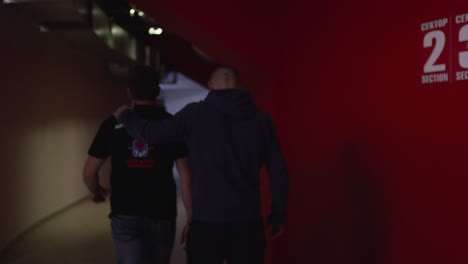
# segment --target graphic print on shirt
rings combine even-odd
[[[132,145],[132,154],[134,158],[147,158],[149,155],[149,145],[146,143],[145,143],[143,139],[134,139]]]

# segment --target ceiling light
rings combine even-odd
[[[163,33],[163,29],[162,28],[158,28],[154,30],[154,33],[157,35],[161,35]]]
[[[44,33],[49,32],[49,29],[44,26],[39,26],[39,30]]]
[[[50,31],[49,28],[48,28],[45,26],[41,24],[37,24],[36,26],[39,31],[45,33]]]
[[[163,29],[161,28],[157,28],[151,27],[150,29],[149,27],[148,33],[151,35],[161,35],[163,33]]]
[[[136,10],[132,8],[132,10],[131,8],[129,12],[131,17],[133,17],[135,15],[136,11]]]

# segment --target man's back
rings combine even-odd
[[[238,89],[212,91],[206,99],[202,102],[188,106],[187,110],[192,112],[192,126],[187,142],[190,153],[199,153],[191,157],[190,162],[192,175],[193,219],[204,221],[260,221],[259,170],[267,159],[268,142],[274,132],[269,118],[255,107],[246,91]]]
[[[153,145],[139,137],[131,137],[114,116],[103,122],[92,144],[83,172],[83,179],[90,192],[95,195],[95,201],[101,200],[106,193],[103,187],[99,185],[99,172],[106,159],[111,157],[111,222],[112,238],[118,263],[148,263],[169,264],[175,237],[176,197],[176,188],[172,173],[172,168],[175,160],[179,172],[181,183],[181,191],[188,218],[191,214],[190,189],[190,177],[186,155],[186,150],[183,143],[167,142],[163,144]],[[157,122],[170,118],[169,114],[155,107],[155,99],[160,94],[159,75],[152,67],[137,65],[129,71],[129,86],[127,90],[127,94],[138,117]]]
[[[192,178],[192,220],[211,221],[260,221],[260,205],[259,172],[262,165],[266,163],[269,174],[273,203],[271,221],[280,224],[284,223],[287,191],[288,193],[288,178],[285,163],[281,153],[273,123],[267,115],[257,109],[247,91],[240,89],[212,90],[204,101],[188,105],[172,118],[160,123],[151,122],[140,118],[131,112],[123,112],[119,119],[133,136],[140,136],[149,142],[154,143],[167,142],[175,140],[186,140],[189,153],[189,159]]]
[[[90,156],[103,158],[111,156],[111,214],[119,214],[154,217],[160,219],[174,219],[176,215],[176,188],[172,172],[173,164],[175,160],[185,155],[185,145],[172,143],[155,145],[148,145],[142,140],[132,138],[113,116],[104,121],[89,151]],[[136,113],[141,117],[156,121],[161,121],[171,117],[171,115],[152,106],[135,106]]]

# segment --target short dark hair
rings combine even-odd
[[[134,99],[141,100],[154,100],[159,95],[160,91],[159,83],[160,81],[160,77],[158,73],[152,67],[142,65],[138,65],[133,67],[130,71],[130,90],[132,95]]]
[[[233,78],[235,78],[237,81],[239,78],[239,73],[237,69],[232,66],[226,65],[218,64],[213,67],[211,72],[210,79],[212,78],[215,73],[221,70],[224,70],[231,73]]]

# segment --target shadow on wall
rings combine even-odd
[[[286,223],[286,232],[284,238],[270,244],[271,252],[267,263],[309,263],[332,264],[379,264],[388,263],[387,255],[388,251],[389,230],[387,221],[389,205],[386,200],[386,191],[381,178],[383,166],[376,161],[378,157],[363,139],[356,137],[344,139],[339,144],[334,145],[324,140],[320,144],[316,144],[315,151],[321,155],[309,158],[313,161],[306,163],[301,163],[298,167],[295,159],[290,161],[294,166],[290,166],[291,186],[288,215]],[[299,184],[296,175],[307,178],[307,184]],[[307,256],[299,254],[307,251]]]
[[[344,212],[346,216],[348,240],[344,243],[347,250],[345,255],[349,256],[347,263],[364,264],[380,264],[385,262],[385,256],[388,238],[388,227],[385,221],[386,208],[383,184],[378,178],[377,171],[369,165],[377,163],[371,162],[366,157],[364,142],[357,138],[350,138],[343,143],[341,155],[341,161],[344,171],[344,196],[345,208]]]

